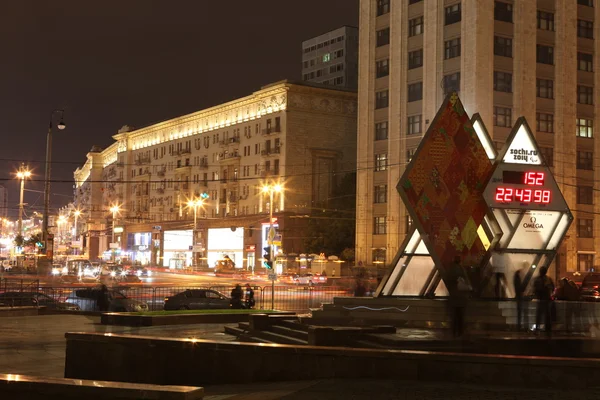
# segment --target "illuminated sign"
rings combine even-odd
[[[122,233],[124,230],[125,229],[121,226],[116,227],[114,229],[114,233]]]
[[[503,163],[516,164],[541,165],[542,163],[538,147],[536,145],[532,135],[528,131],[526,124],[521,124],[518,129],[505,154],[502,161]]]

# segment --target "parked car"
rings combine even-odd
[[[179,310],[202,309],[226,309],[230,308],[230,298],[215,290],[205,289],[189,289],[175,295],[164,298],[164,310]]]
[[[587,274],[584,278],[581,285],[581,290],[588,289],[598,289],[600,286],[600,273],[594,272]]]
[[[109,311],[126,312],[133,312],[148,311],[148,305],[144,302],[129,298],[123,294],[115,290],[108,290],[109,307]],[[100,292],[100,288],[86,288],[73,291],[66,299],[67,302],[78,305],[83,311],[99,311],[97,303]]]
[[[78,305],[65,302],[60,302],[49,296],[43,293],[37,292],[5,292],[0,294],[0,306],[8,307],[25,306],[41,306],[49,308],[47,309],[60,310],[68,310],[75,311],[81,309]]]

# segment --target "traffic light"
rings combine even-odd
[[[264,260],[263,262],[263,266],[267,269],[273,269],[273,262],[271,259],[271,248],[272,247],[268,246],[264,248],[265,253],[263,256]]]

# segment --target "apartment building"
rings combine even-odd
[[[317,83],[356,90],[358,82],[358,27],[344,26],[302,42],[302,81]]]
[[[305,218],[316,204],[325,204],[342,174],[356,170],[356,92],[331,89],[304,83],[282,81],[264,87],[248,96],[223,104],[139,129],[125,129],[113,136],[115,143],[103,150],[89,153],[87,163],[75,171],[75,205],[83,211],[82,217],[87,223],[83,236],[92,241],[86,250],[91,258],[105,255],[114,234],[118,254],[131,260],[177,268],[193,265],[199,268],[212,268],[219,259],[228,256],[238,268],[253,270],[261,267],[263,248],[268,245],[269,213],[273,213],[276,253],[298,254],[303,252]],[[268,193],[263,192],[264,185],[283,185],[283,193],[274,193],[272,205]],[[98,251],[93,251],[96,242]]]
[[[503,145],[516,119],[524,115],[533,129],[547,163],[551,166],[575,219],[555,262],[560,274],[593,271],[600,262],[595,252],[600,246],[600,200],[596,200],[600,172],[598,143],[594,130],[599,113],[598,88],[600,83],[598,23],[600,7],[594,0],[462,0],[360,0],[358,152],[358,173],[356,259],[366,264],[389,263],[398,251],[410,222],[396,189],[398,181],[447,92],[456,89],[469,114],[480,113],[498,148]]]

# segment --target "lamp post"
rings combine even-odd
[[[58,130],[64,130],[66,126],[63,121],[64,110],[60,109],[52,111],[47,134],[45,168],[44,203],[44,210],[42,228],[42,240],[44,244],[44,249],[47,256],[48,254],[48,237],[49,233],[48,228],[49,209],[50,197],[51,164],[52,154],[52,124],[54,113],[60,113],[60,121],[57,125]],[[52,252],[50,257],[46,256],[46,263],[51,264],[52,260]]]
[[[269,254],[269,258],[273,263],[275,265],[273,258],[273,239],[275,235],[273,224],[273,201],[275,192],[281,192],[284,188],[279,184],[273,184],[269,185],[265,185],[262,189],[263,193],[269,193],[270,198],[269,209],[269,231],[268,236]],[[271,278],[272,286],[271,309],[274,309],[274,284],[275,280]]]
[[[194,250],[197,240],[197,211],[198,207],[204,206],[204,201],[200,198],[196,198],[187,202],[188,207],[193,208],[194,214],[193,237],[193,246],[192,250],[193,258],[193,267],[195,271],[197,268],[197,262],[196,251]]]
[[[116,214],[120,212],[120,208],[119,206],[115,204],[109,209],[112,213],[112,232],[111,249],[113,261],[114,263],[115,259],[115,250],[114,246],[115,240],[115,226]]]
[[[77,209],[73,212],[74,218],[74,226],[73,235],[74,241],[78,242],[78,218],[81,213],[82,212],[78,209]],[[77,251],[77,253],[78,255],[79,251]]]
[[[18,222],[18,234],[22,236],[23,234],[22,225],[22,221],[24,209],[24,202],[23,204],[24,196],[24,185],[25,179],[31,177],[31,173],[22,163],[21,167],[17,173],[17,177],[21,180],[20,189],[19,217]]]

